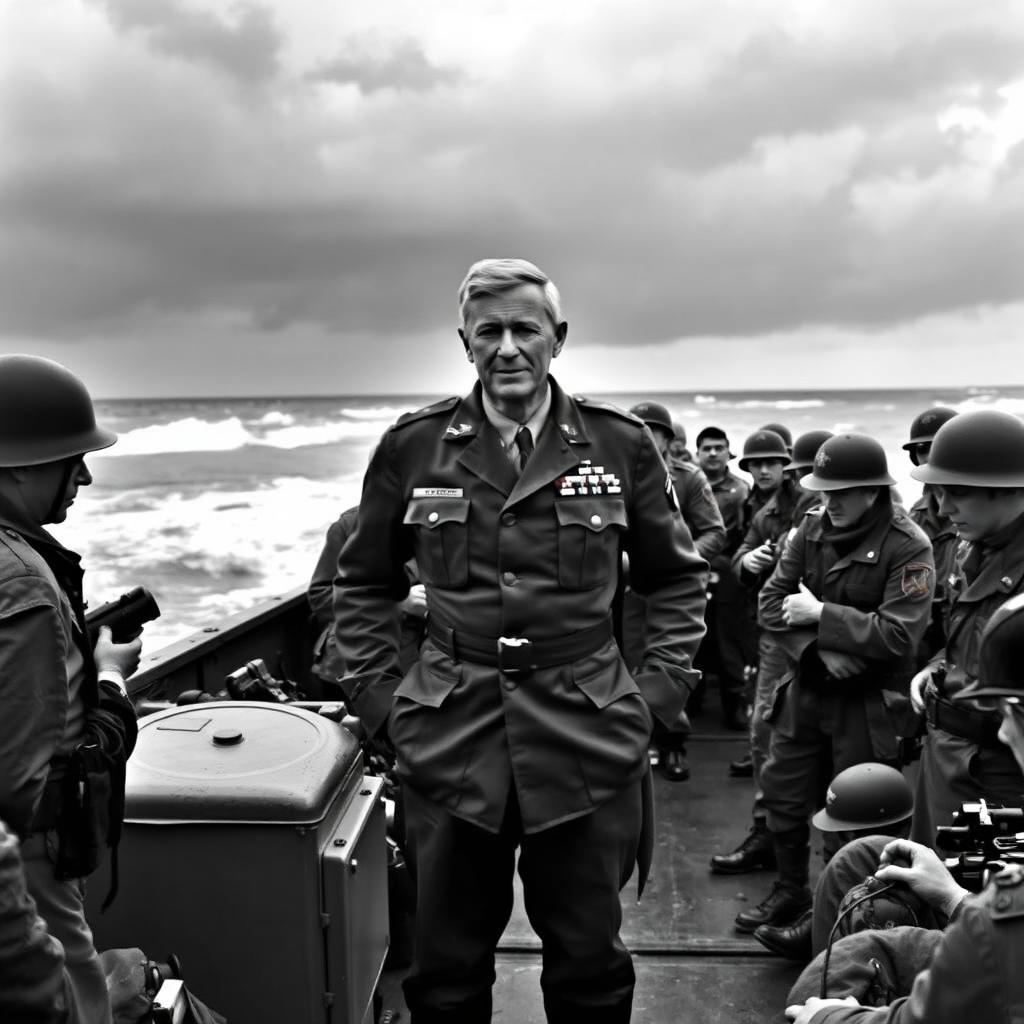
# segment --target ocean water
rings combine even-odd
[[[442,395],[321,398],[124,400],[97,403],[98,421],[120,434],[117,445],[88,459],[95,483],[81,492],[66,522],[54,528],[55,536],[85,556],[87,597],[95,606],[139,584],[151,589],[163,610],[162,618],[146,626],[143,649],[148,653],[260,601],[308,582],[329,523],[358,500],[366,463],[380,435],[400,415]],[[1024,416],[1024,388],[873,390],[874,391],[592,394],[625,408],[644,399],[662,402],[685,427],[691,444],[702,427],[713,424],[728,432],[733,452],[740,453],[745,436],[771,421],[786,424],[795,436],[815,428],[868,433],[883,443],[905,502],[921,493],[902,447],[916,414],[938,403],[959,409],[998,408]]]

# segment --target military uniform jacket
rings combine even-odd
[[[690,463],[673,460],[668,464],[683,518],[690,531],[699,555],[709,562],[725,549],[727,541],[726,531],[722,516],[708,480],[701,469]]]
[[[724,549],[713,561],[712,566],[717,572],[730,572],[731,557],[742,541],[746,530],[745,513],[745,504],[749,491],[748,484],[730,472],[726,472],[725,476],[716,482],[710,482],[712,491],[720,510],[726,531],[727,541]]]
[[[991,614],[1011,596],[1024,591],[1024,522],[1018,520],[1008,531],[1009,537],[1004,545],[987,552],[982,560],[976,577],[968,584],[965,566],[974,556],[974,544],[966,541],[960,546],[953,570],[946,582],[947,595],[944,622],[946,638],[945,648],[934,661],[945,667],[945,679],[940,692],[950,700],[977,679],[981,635]],[[993,717],[998,718],[998,712],[992,712]]]
[[[967,1020],[984,1024],[1024,1024],[1024,972],[1020,969],[1024,958],[1024,876],[1018,866],[1001,872],[979,897],[966,900],[943,935],[930,966],[916,976],[910,995],[878,1009],[863,1007],[829,1007],[814,1015],[813,1024],[962,1024]]]
[[[705,562],[698,556],[678,510],[667,470],[642,422],[616,409],[567,396],[552,379],[552,411],[522,475],[518,477],[483,410],[479,383],[471,394],[406,416],[384,434],[366,474],[356,531],[342,550],[335,587],[336,632],[348,671],[345,683],[357,713],[372,733],[386,722],[403,780],[454,814],[497,832],[514,784],[524,828],[528,833],[586,813],[641,777],[646,768],[652,713],[671,725],[697,678],[690,664],[703,632]],[[513,676],[474,662],[451,659],[428,639],[420,662],[401,678],[391,608],[408,590],[403,563],[416,556],[433,629],[552,642],[601,623],[609,616],[623,550],[628,551],[632,585],[646,600],[646,651],[636,680],[628,673],[614,641],[573,663]]]
[[[841,557],[823,535],[824,511],[817,508],[806,515],[782,554],[774,572],[759,594],[759,617],[761,625],[774,633],[795,669],[808,648],[843,652],[867,659],[869,668],[860,676],[842,682],[843,689],[860,686],[906,691],[913,670],[915,652],[929,623],[934,584],[934,569],[930,541],[902,511],[894,510],[891,516],[880,521],[847,556]],[[788,627],[781,616],[784,597],[798,591],[801,580],[824,605],[817,627]]]
[[[759,589],[771,574],[774,566],[760,573],[752,573],[742,565],[742,559],[749,552],[760,547],[767,541],[777,542],[776,563],[791,529],[798,496],[793,489],[798,486],[784,479],[778,489],[753,517],[742,543],[732,557],[732,569],[737,578],[746,586],[754,590]]]

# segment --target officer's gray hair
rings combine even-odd
[[[535,265],[523,259],[493,258],[478,261],[471,266],[459,289],[458,297],[460,327],[465,327],[465,313],[468,302],[481,295],[495,295],[523,284],[535,284],[541,286],[544,296],[545,307],[555,327],[562,322],[560,296],[557,288],[547,275]]]

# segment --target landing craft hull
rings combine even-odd
[[[634,954],[637,976],[633,1020],[647,1024],[782,1024],[786,993],[799,972],[797,966],[769,954],[753,938],[733,931],[734,914],[766,896],[774,876],[766,872],[734,877],[710,875],[707,865],[712,854],[733,849],[750,825],[751,780],[728,778],[727,764],[744,752],[745,737],[719,729],[714,714],[697,717],[688,752],[693,774],[688,782],[671,784],[655,773],[657,832],[652,874],[642,901],[637,904],[635,879],[623,890],[623,939]],[[145,658],[129,687],[137,700],[172,700],[190,688],[218,692],[228,674],[255,658],[263,658],[274,676],[291,678],[314,697],[319,695],[308,667],[315,636],[302,587],[216,624]],[[495,1018],[526,1024],[542,1024],[544,1018],[540,990],[540,945],[527,921],[518,891],[516,906],[498,951],[498,978],[495,988]],[[385,1008],[400,1009],[408,1021],[400,990],[401,970],[384,972],[380,989]],[[253,969],[262,970],[273,963],[273,950],[252,950]],[[207,860],[210,872],[226,867]],[[264,884],[255,878],[252,885],[261,892]],[[276,884],[271,877],[265,883],[268,890]],[[176,950],[187,962],[187,950]]]

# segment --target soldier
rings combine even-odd
[[[789,924],[810,907],[808,815],[820,802],[827,780],[849,766],[869,761],[894,765],[908,701],[907,692],[918,645],[929,621],[934,582],[930,542],[920,529],[892,504],[886,456],[879,443],[866,435],[844,434],[827,439],[816,454],[814,471],[801,481],[804,487],[822,492],[823,508],[808,513],[785,548],[774,573],[761,592],[759,607],[761,627],[772,632],[785,655],[785,666],[773,698],[770,750],[761,778],[779,879],[763,903],[736,916],[737,929],[752,932],[761,924]],[[823,762],[832,768],[824,780],[820,777]],[[826,852],[839,845],[826,836]]]
[[[697,435],[697,455],[699,464],[710,484],[725,525],[727,537],[726,547],[711,562],[710,598],[708,609],[708,634],[701,649],[698,666],[716,670],[721,701],[723,724],[729,729],[747,731],[749,699],[745,677],[747,666],[753,665],[757,655],[755,634],[747,627],[748,613],[746,594],[731,572],[731,558],[742,541],[746,530],[745,505],[749,490],[747,483],[729,471],[728,462],[732,458],[727,435],[717,426],[708,426]]]
[[[0,356],[0,746],[0,815],[19,836],[28,891],[64,954],[72,1019],[108,1024],[112,1014],[104,975],[85,916],[82,879],[96,869],[102,844],[117,844],[123,807],[125,763],[134,746],[137,730],[133,705],[124,692],[124,681],[138,666],[141,642],[113,643],[107,627],[93,646],[86,628],[80,556],[60,545],[43,526],[64,522],[80,488],[93,482],[84,456],[114,444],[117,435],[97,426],[91,399],[83,383],[61,364],[29,355]]]
[[[917,786],[912,839],[925,844],[933,843],[936,825],[945,823],[964,801],[981,798],[1000,803],[1013,803],[1019,796],[1023,783],[1016,760],[998,739],[999,716],[993,711],[954,700],[977,680],[979,638],[987,618],[1010,595],[1024,591],[1024,424],[1016,416],[991,409],[959,414],[942,425],[934,436],[928,462],[912,470],[913,477],[935,487],[940,513],[951,520],[963,541],[954,569],[948,580],[944,619],[945,644],[912,680],[911,697],[915,709],[925,714],[926,727]]]
[[[685,428],[680,421],[672,421],[672,427],[674,434],[673,440],[669,443],[668,450],[670,467],[674,467],[678,462],[693,463],[693,457],[687,446],[687,436]]]
[[[1020,1022],[1024,1005],[1024,975],[1019,968],[1024,945],[1024,868],[1015,864],[995,874],[983,892],[976,897],[960,886],[929,847],[899,839],[884,846],[875,875],[880,882],[907,886],[928,904],[937,919],[949,922],[944,932],[916,927],[853,935],[835,944],[837,966],[828,975],[828,992],[855,992],[838,998],[804,997],[807,991],[817,990],[823,966],[820,957],[806,970],[792,992],[786,1015],[795,1024],[957,1024],[963,1021]],[[979,643],[977,682],[961,691],[960,699],[988,707],[1000,715],[999,738],[1011,751],[1024,772],[1024,595],[1006,601],[989,619]],[[885,974],[891,984],[881,1005],[866,998],[879,974]],[[900,978],[910,976],[905,988]]]
[[[901,772],[891,766],[868,762],[845,769],[829,784],[825,807],[813,815],[812,822],[819,831],[857,836],[842,847],[828,862],[816,881],[812,907],[791,926],[762,925],[755,930],[754,937],[767,948],[788,959],[807,963],[813,954],[824,950],[840,902],[850,887],[864,879],[879,863],[877,858],[865,868],[866,849],[881,851],[882,847],[894,837],[905,837],[909,834],[913,804],[913,789]]]
[[[799,520],[797,511],[806,495],[816,497],[815,492],[800,488],[789,473],[802,468],[804,459],[809,467],[824,437],[819,438],[813,452],[807,452],[808,442],[801,438],[800,464],[796,465],[786,456],[782,464],[777,464],[786,447],[781,436],[763,429],[748,438],[739,467],[753,469],[753,453],[759,452],[773,463],[773,479],[778,478],[775,491],[754,517],[742,544],[733,557],[732,570],[752,596],[756,615],[757,594],[770,575],[787,540],[790,531]],[[734,851],[711,857],[711,869],[713,873],[736,874],[775,867],[774,849],[768,830],[760,777],[768,752],[771,728],[769,720],[772,694],[784,663],[783,654],[770,630],[758,630],[758,662],[754,704],[750,722],[750,742],[747,755],[729,764],[729,775],[736,776],[752,775],[756,780],[751,829]]]
[[[472,392],[405,416],[384,434],[367,470],[356,531],[342,550],[335,590],[336,630],[347,670],[346,689],[369,734],[391,738],[403,787],[409,861],[417,882],[415,960],[403,987],[414,1023],[490,1021],[495,948],[511,913],[516,849],[527,914],[543,945],[542,989],[549,1022],[629,1021],[635,972],[620,937],[620,896],[641,848],[642,796],[653,716],[673,728],[695,679],[690,662],[703,633],[705,563],[696,552],[676,504],[672,483],[648,429],[617,408],[566,395],[547,371],[567,338],[558,292],[544,273],[524,260],[485,260],[472,266],[459,291],[460,338],[479,379]],[[629,555],[631,584],[646,600],[648,649],[635,676],[629,673],[612,638],[611,611],[623,549]],[[403,563],[414,554],[427,595],[428,635],[419,661],[401,678],[392,608],[409,587]]]
[[[939,509],[939,499],[934,485],[924,484],[922,496],[908,510],[909,517],[920,526],[932,542],[936,571],[936,588],[933,606],[933,623],[922,645],[923,660],[927,660],[943,644],[942,616],[945,603],[947,582],[954,568],[955,558],[960,539],[954,525]],[[903,446],[915,466],[927,465],[934,435],[941,426],[957,414],[955,410],[939,406],[924,411],[915,418],[910,429],[910,439]]]
[[[682,515],[700,555],[709,562],[725,548],[726,530],[719,509],[704,472],[691,462],[669,460],[668,449],[676,434],[668,410],[657,402],[643,402],[628,410],[650,428],[659,451],[668,464]],[[653,738],[657,754],[658,770],[663,777],[674,782],[685,781],[691,776],[685,746],[686,732],[680,729],[668,730],[655,721]],[[628,666],[632,669],[638,665],[646,646],[643,630],[645,615],[642,598],[629,586],[624,589],[622,605],[622,652]]]

